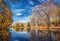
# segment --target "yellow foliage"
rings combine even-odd
[[[20,27],[24,26],[22,25],[24,24],[20,23]]]
[[[2,22],[3,18],[3,16],[0,16],[0,22]]]
[[[23,26],[26,27],[28,26],[28,23],[27,23]]]
[[[1,0],[0,0],[1,3],[3,1]]]
[[[53,18],[55,19],[51,20],[51,23],[58,23],[58,22],[57,18]]]

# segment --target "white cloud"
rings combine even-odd
[[[23,23],[30,22],[30,18],[29,20],[30,17],[31,16],[28,17],[26,18],[27,17],[23,18],[17,18],[15,19],[14,17],[13,24],[22,22]]]
[[[22,13],[18,13],[15,15],[19,16],[23,14]]]
[[[29,17],[25,18],[21,18],[17,19],[16,23],[23,22],[21,23],[25,23],[29,21]]]
[[[33,5],[35,3],[33,1],[29,0],[29,4]]]
[[[18,13],[24,11],[26,9],[13,9],[13,11],[12,9],[13,13]]]

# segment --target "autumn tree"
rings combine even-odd
[[[22,23],[20,23],[20,28],[22,32],[24,29],[24,24]]]
[[[23,31],[24,27],[23,23],[16,23],[13,25],[13,29],[16,31],[21,31],[19,32]]]
[[[58,23],[60,26],[60,6],[58,9]]]
[[[0,0],[0,41],[9,41],[10,36],[11,34],[9,30],[9,26],[11,25],[12,21],[12,14],[10,10],[3,4],[3,0]]]
[[[35,23],[36,25],[36,22],[40,24],[42,24],[42,26],[45,25],[49,26],[48,27],[48,33],[52,34],[50,33],[50,29],[49,29],[51,25],[51,21],[53,21],[52,24],[54,22],[55,25],[59,24],[57,23],[58,21],[57,16],[58,18],[58,13],[57,15],[58,11],[58,7],[54,4],[50,2],[51,3],[46,3],[45,1],[42,5],[38,6],[35,7],[33,12],[32,15],[32,19],[31,17],[32,24]],[[52,35],[48,35],[50,36]],[[52,37],[50,37],[50,38],[51,38]]]

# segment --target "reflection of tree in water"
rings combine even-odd
[[[12,15],[9,9],[3,4],[3,0],[0,0],[0,41],[9,41],[11,34],[9,30],[9,26],[11,25],[12,21],[12,16],[11,18]]]
[[[33,32],[32,30],[31,34],[30,41],[48,41],[49,40],[48,36],[48,32],[47,34],[48,31],[39,31],[37,37],[34,30]],[[60,32],[54,32],[56,31],[52,32],[51,33],[51,37],[52,41],[60,41]]]
[[[60,32],[58,31],[53,31],[55,32],[51,32],[51,36],[53,40],[58,41],[60,41]]]

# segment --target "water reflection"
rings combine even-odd
[[[35,30],[33,30],[28,33],[23,31],[24,32],[15,32],[14,30],[10,29],[11,35],[12,33],[11,40],[10,41],[60,41],[60,32],[58,31],[50,31],[50,32],[49,34],[48,31]],[[50,33],[51,37],[49,37],[49,35]],[[52,40],[50,40],[50,39],[51,39]]]
[[[50,33],[48,33],[48,31],[38,31],[38,35],[36,36],[36,33],[33,33],[33,32],[35,32],[35,31],[32,31],[32,33],[31,33],[30,41],[60,41],[60,32],[57,32],[55,31],[53,32],[51,31]],[[51,34],[49,35],[49,34]],[[50,36],[51,35],[51,37]],[[32,33],[33,33],[33,34]]]
[[[26,32],[25,31],[21,32],[17,32],[12,29],[10,29],[11,34],[11,38],[10,41],[29,41],[29,39],[30,35]]]

